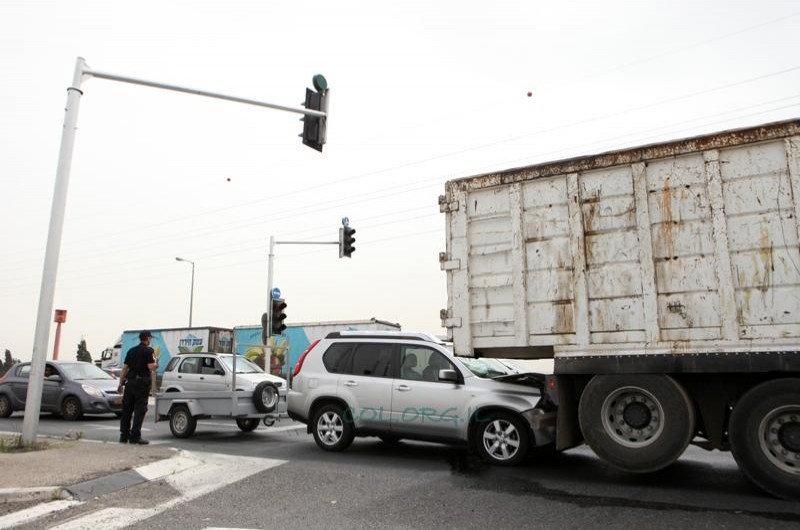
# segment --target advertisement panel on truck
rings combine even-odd
[[[328,333],[336,331],[363,331],[367,330],[384,331],[401,331],[400,324],[374,319],[350,321],[317,322],[289,324],[282,335],[275,337],[270,337],[269,344],[272,349],[270,361],[270,373],[286,378],[286,360],[288,354],[289,366],[294,366],[302,353],[313,341],[325,337]],[[262,325],[236,326],[233,331],[236,353],[245,357],[263,367],[264,363],[264,346],[262,342]]]
[[[205,352],[232,353],[233,330],[222,328],[206,327],[204,328],[179,328],[150,330],[153,336],[150,346],[154,349],[156,359],[158,364],[157,373],[162,374],[167,364],[172,357],[180,353]],[[139,330],[123,331],[121,350],[122,362],[128,350],[139,344]]]

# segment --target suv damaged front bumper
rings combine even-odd
[[[532,446],[538,447],[554,443],[556,438],[556,429],[557,411],[552,411],[548,412],[541,409],[535,408],[521,413],[522,417],[527,421],[533,434]]]

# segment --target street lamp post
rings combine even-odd
[[[189,321],[189,328],[193,327],[192,326],[192,320],[193,300],[194,278],[195,267],[195,263],[192,261],[178,257],[175,257],[176,261],[190,263],[192,267],[191,285],[190,296]]]

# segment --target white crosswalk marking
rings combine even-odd
[[[32,522],[39,518],[83,503],[79,501],[60,500],[39,504],[25,510],[14,512],[4,516],[0,517],[0,528],[7,528]]]
[[[127,508],[107,508],[72,520],[52,528],[59,530],[95,530],[99,528],[106,530],[120,529],[151,517],[184,503],[260,472],[287,463],[283,460],[258,458],[183,451],[179,458],[149,465],[137,470],[147,478],[162,478],[183,495],[149,509],[134,510]]]

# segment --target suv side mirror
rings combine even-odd
[[[225,374],[225,372],[223,370],[219,369],[215,369],[214,371],[214,375],[224,376]]]
[[[47,377],[47,380],[51,381],[55,381],[58,382],[62,381],[62,377],[61,376],[57,374],[54,374]]]
[[[439,371],[438,376],[439,381],[443,382],[447,382],[458,383],[458,374],[455,370],[451,369],[443,369]]]

